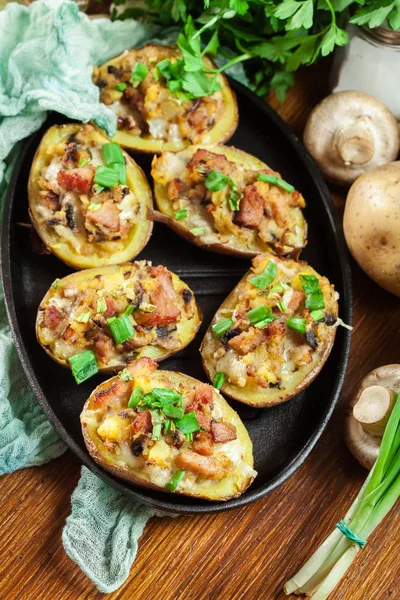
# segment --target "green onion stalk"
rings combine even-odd
[[[326,600],[341,580],[364,545],[366,540],[389,512],[397,501],[400,495],[400,394],[399,394],[383,436],[379,454],[376,463],[368,476],[357,497],[344,518],[346,534],[342,533],[342,529],[336,528],[298,572],[284,585],[285,594],[303,594],[315,600]]]

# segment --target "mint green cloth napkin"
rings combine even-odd
[[[0,14],[0,216],[3,207],[9,178],[23,140],[43,124],[50,109],[82,122],[93,120],[111,135],[115,132],[116,115],[100,102],[98,88],[91,83],[92,66],[102,63],[130,47],[141,45],[148,40],[170,43],[176,38],[176,30],[161,31],[156,39],[157,29],[132,20],[112,22],[107,19],[90,19],[78,11],[77,4],[68,0],[37,0],[28,7],[11,2]],[[162,513],[129,500],[83,467],[79,483],[71,498],[72,511],[66,522],[62,536],[64,547],[67,553],[102,592],[114,592],[126,579],[137,552],[138,541],[149,518]],[[39,407],[27,382],[15,350],[7,320],[2,290],[0,285],[0,476],[22,468],[43,464],[63,453],[66,447],[59,438]],[[247,81],[240,65],[235,65],[228,73],[243,83]]]

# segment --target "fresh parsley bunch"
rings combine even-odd
[[[219,53],[225,56],[230,64],[246,60],[246,70],[252,82],[252,88],[262,97],[274,88],[280,101],[284,99],[287,89],[294,81],[293,73],[302,65],[312,64],[321,56],[328,56],[336,46],[345,46],[348,41],[348,34],[343,28],[347,22],[372,28],[379,26],[386,21],[393,30],[400,30],[400,0],[204,0],[204,4],[195,0],[144,0],[145,8],[140,1],[137,7],[127,9],[118,15],[115,9],[112,18],[137,18],[164,26],[183,24],[183,32],[179,37],[179,46],[184,55],[184,70],[186,79],[195,80],[190,90],[197,90],[197,95],[204,95],[215,78],[205,75],[201,57],[204,51],[213,56]],[[126,0],[115,0],[114,5],[124,4]]]

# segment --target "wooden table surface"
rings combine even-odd
[[[127,582],[109,599],[162,600],[283,600],[282,585],[301,565],[344,515],[367,474],[347,451],[343,439],[343,412],[364,374],[374,367],[400,361],[398,336],[400,329],[399,299],[378,288],[353,262],[355,299],[354,332],[349,366],[340,402],[324,435],[305,463],[289,481],[260,501],[241,509],[209,516],[151,519],[140,541],[138,555]],[[1,481],[0,600],[65,600],[96,599],[102,597],[93,584],[65,554],[61,542],[62,527],[70,511],[70,496],[79,478],[80,463],[68,450],[62,457],[43,467],[24,470],[3,477]],[[383,600],[400,598],[400,511],[398,505],[360,553],[348,576],[331,596],[331,600]],[[328,91],[327,77],[329,61],[302,72],[282,106],[272,97],[271,104],[300,136],[309,111]],[[332,189],[339,211],[343,211],[344,195]]]

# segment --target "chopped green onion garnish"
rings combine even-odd
[[[171,424],[172,422],[168,419],[166,419],[163,424],[163,432],[164,434],[168,434],[171,428]]]
[[[306,332],[306,327],[307,323],[305,318],[288,317],[287,322],[287,327],[292,330],[296,331],[303,334]]]
[[[283,300],[277,303],[277,306],[280,311],[281,312],[283,313],[287,311],[289,309]]]
[[[96,211],[100,209],[102,205],[101,203],[92,203],[88,206],[88,210],[92,211]]]
[[[200,426],[197,419],[196,413],[193,411],[185,414],[180,420],[176,421],[176,427],[182,431],[185,435],[189,433],[193,433],[200,430]]]
[[[217,338],[219,338],[233,326],[234,322],[231,318],[226,318],[218,321],[212,325],[212,331]]]
[[[83,323],[87,323],[89,321],[91,313],[89,313],[91,311],[80,314],[76,319],[76,321]]]
[[[112,165],[116,163],[125,164],[124,156],[120,147],[117,143],[113,142],[109,142],[102,145],[101,151],[104,162],[107,167]]]
[[[205,181],[205,186],[206,184],[207,189],[213,192],[219,192],[227,185],[229,181],[229,177],[215,170],[211,170],[208,175]]]
[[[131,75],[131,80],[134,85],[134,87],[138,87],[138,86],[145,78],[148,72],[148,67],[144,64],[140,62],[139,62],[137,63],[136,63]]]
[[[117,92],[122,92],[126,89],[127,85],[127,83],[122,82],[115,85],[114,86],[114,90],[119,91]]]
[[[78,168],[80,168],[86,166],[90,163],[90,159],[87,159],[83,157],[81,157],[78,162]]]
[[[68,361],[71,367],[73,375],[77,384],[79,384],[96,374],[98,372],[98,368],[96,360],[94,353],[90,350],[87,350],[70,357]]]
[[[223,385],[225,381],[226,377],[225,373],[221,372],[217,372],[215,376],[213,381],[213,385],[215,389],[220,390]]]
[[[174,407],[174,406],[169,405],[163,407],[162,411],[166,417],[172,418],[175,419],[182,419],[184,415],[184,411],[183,408]]]
[[[320,321],[325,318],[325,314],[323,310],[313,310],[315,311],[311,311],[310,314],[311,318],[315,321]]]
[[[117,174],[119,183],[123,185],[126,185],[126,168],[125,164],[119,163],[114,163],[110,164],[110,166]]]
[[[270,289],[269,293],[271,294],[278,293],[282,292],[282,291],[290,289],[290,285],[284,282],[280,282],[280,283]]]
[[[156,81],[159,81],[159,74],[157,70],[158,69],[153,69],[152,71],[152,75]]]
[[[129,409],[130,408],[136,408],[139,403],[142,399],[144,394],[143,388],[139,386],[136,386],[133,390],[130,397],[128,404]]]
[[[133,305],[128,305],[124,312],[124,314],[128,316],[132,313],[134,309]]]
[[[104,189],[104,187],[99,185],[94,185],[93,187],[93,191],[95,195],[100,194]]]
[[[305,306],[308,310],[313,311],[325,308],[325,305],[322,291],[320,287],[319,281],[317,277],[313,275],[299,275],[300,279],[303,289],[306,294]]]
[[[272,311],[271,307],[267,306],[259,306],[255,308],[248,311],[246,315],[251,324],[255,324],[268,318],[270,318]]]
[[[124,382],[132,381],[133,380],[133,376],[125,369],[119,373],[119,378]]]
[[[193,442],[193,433],[187,433],[186,436],[185,435],[187,441],[189,442]]]
[[[205,231],[204,227],[195,227],[190,230],[193,235],[197,236],[203,234]]]
[[[184,219],[188,216],[188,212],[186,209],[183,209],[175,211],[175,220],[179,221]]]
[[[166,489],[171,492],[175,492],[179,484],[185,476],[186,472],[182,470],[183,471],[176,471],[173,476],[170,480],[165,486]]]
[[[134,329],[129,319],[125,314],[120,317],[112,317],[106,320],[109,326],[116,345],[121,344],[135,335]]]
[[[118,173],[111,168],[102,166],[98,166],[95,175],[94,179],[94,183],[104,188],[114,188],[118,183]]]
[[[228,202],[230,209],[235,212],[239,210],[240,200],[242,195],[241,193],[234,190],[232,190],[229,197]]]
[[[54,289],[58,289],[61,285],[61,279],[57,278],[56,278],[51,285],[52,288]]]
[[[263,290],[273,282],[277,275],[278,270],[276,264],[270,260],[262,272],[258,275],[249,279],[249,282],[259,289]]]
[[[97,300],[97,302],[96,309],[98,313],[104,313],[107,309],[107,304],[105,298],[102,297]]]
[[[151,439],[154,440],[159,440],[161,439],[162,423],[158,423],[153,426],[153,427]]]
[[[289,193],[291,193],[296,189],[292,185],[278,177],[274,175],[269,175],[261,173],[259,173],[257,177],[259,181],[267,182],[280,187]]]

